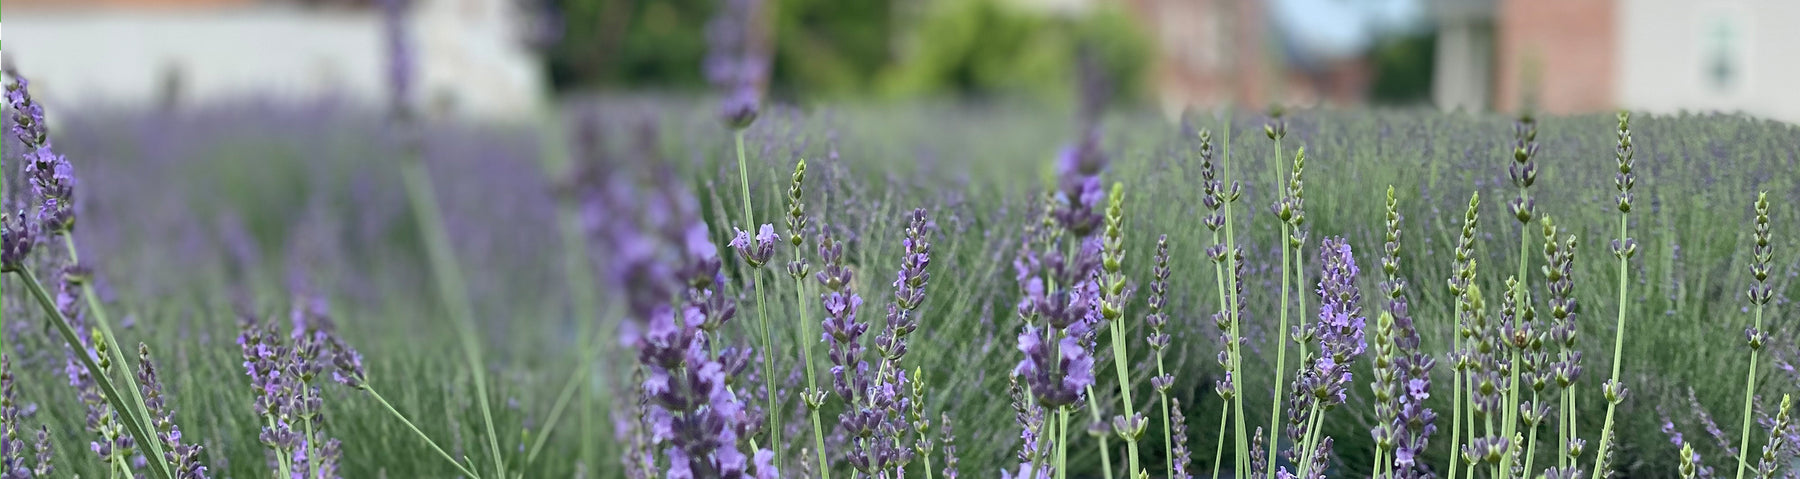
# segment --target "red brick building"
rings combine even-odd
[[[1615,78],[1618,55],[1617,5],[1615,0],[1503,0],[1499,5],[1496,21],[1496,59],[1494,108],[1510,111],[1529,104],[1548,113],[1573,113],[1614,109],[1618,103]]]

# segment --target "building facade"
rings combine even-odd
[[[389,66],[382,12],[369,0],[299,1],[227,0],[8,0],[7,15],[15,20],[6,55],[39,84],[33,87],[49,101],[65,104],[123,107],[223,100],[309,100],[327,96],[372,105],[386,105]],[[525,43],[507,0],[414,0],[406,29],[416,54],[413,101],[441,114],[489,118],[528,114],[544,101],[547,88],[538,60]]]

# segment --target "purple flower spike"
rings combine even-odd
[[[45,231],[55,234],[65,234],[73,228],[75,220],[74,190],[77,184],[71,163],[55,152],[49,137],[42,106],[35,102],[30,93],[27,79],[12,71],[13,82],[5,87],[6,102],[14,111],[11,130],[23,147],[24,172],[36,195],[41,201],[36,220]],[[5,249],[9,256],[15,253],[20,240],[16,239]]]
[[[718,14],[707,26],[709,50],[703,66],[707,79],[723,92],[725,97],[720,109],[720,117],[731,129],[740,130],[749,126],[758,116],[762,99],[762,91],[767,81],[769,57],[762,11],[763,0],[724,0]]]
[[[735,249],[740,257],[754,268],[761,268],[767,263],[773,254],[775,245],[778,238],[771,224],[763,224],[754,238],[747,231],[739,230],[728,245]]]

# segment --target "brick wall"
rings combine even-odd
[[[1521,105],[1527,91],[1535,92],[1536,107],[1549,113],[1572,113],[1614,109],[1617,99],[1614,80],[1617,63],[1615,0],[1502,0],[1499,8],[1496,31],[1496,109],[1515,112]]]

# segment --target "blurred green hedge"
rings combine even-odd
[[[1078,13],[1058,12],[1022,5],[1022,0],[772,0],[775,8],[776,50],[771,88],[775,95],[792,100],[853,97],[907,98],[923,95],[1026,96],[1039,99],[1067,98],[1072,87],[1075,44],[1086,42],[1098,48],[1123,101],[1139,96],[1154,48],[1137,18],[1115,6],[1098,6]],[[707,49],[704,28],[718,2],[711,0],[555,0],[564,33],[547,52],[550,75],[558,91],[627,88],[693,92],[706,88],[698,67]]]

